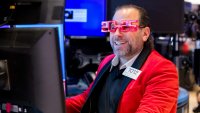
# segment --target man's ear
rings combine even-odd
[[[151,32],[149,27],[145,27],[144,29],[143,27],[143,40],[144,42],[147,41],[148,37],[150,36],[150,32]]]

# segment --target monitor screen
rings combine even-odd
[[[101,22],[105,20],[106,16],[106,0],[66,0],[65,4],[64,29],[64,34],[67,36],[78,36],[97,37],[104,37],[106,33],[102,33],[101,30]]]
[[[20,28],[0,29],[0,98],[1,110],[8,110],[9,105],[11,112],[26,112],[31,113],[34,111],[39,111],[42,113],[65,113],[65,107],[64,98],[65,98],[63,85],[62,74],[62,67],[61,62],[58,29],[54,27],[50,28]]]

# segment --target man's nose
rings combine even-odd
[[[120,30],[120,28],[117,28],[115,32],[114,33],[115,36],[122,36],[122,34]]]

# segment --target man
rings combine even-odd
[[[144,9],[140,7],[133,5],[124,5],[116,9],[113,17],[113,21],[108,21],[102,22],[102,32],[110,32],[110,43],[113,50],[114,54],[108,56],[101,62],[97,71],[97,76],[95,80],[85,92],[77,96],[66,99],[66,107],[67,113],[135,113],[176,113],[177,102],[178,92],[178,77],[175,65],[171,62],[163,57],[157,52],[153,49],[152,42],[150,34],[149,19]]]

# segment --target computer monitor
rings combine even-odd
[[[12,112],[20,111],[31,113],[35,110],[35,111],[39,111],[42,113],[65,113],[65,98],[63,84],[63,67],[61,62],[62,58],[60,52],[61,52],[59,35],[58,28],[54,27],[25,27],[27,26],[23,27],[4,29],[0,29],[0,87],[0,107],[1,111],[8,110],[9,106]]]
[[[76,37],[81,36],[85,36],[88,38],[105,38],[106,34],[102,32],[101,31],[101,22],[105,20],[106,20],[106,0],[65,0],[64,25],[64,34],[67,36]]]

